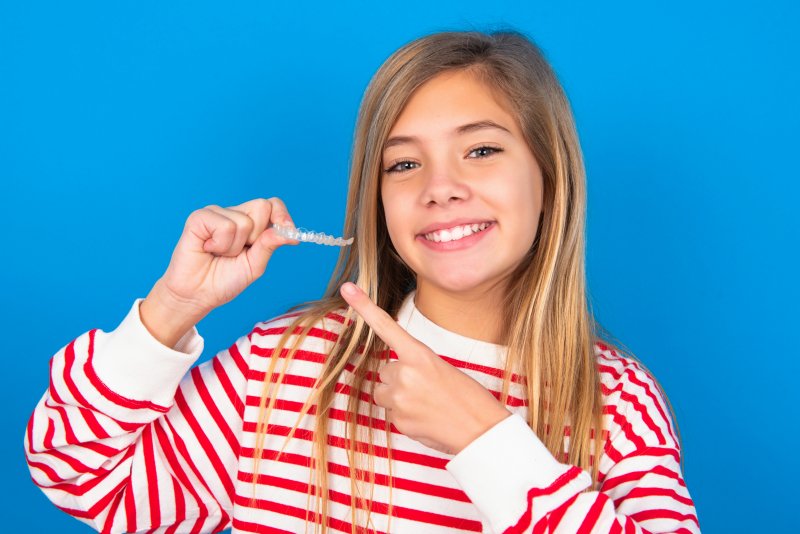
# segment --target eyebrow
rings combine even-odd
[[[483,120],[475,122],[469,123],[458,127],[454,130],[455,134],[460,135],[484,129],[498,129],[507,133],[512,133],[507,128],[491,120]],[[388,139],[384,146],[384,150],[394,146],[418,141],[418,138],[413,136],[395,136]]]

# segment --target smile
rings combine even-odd
[[[423,236],[426,240],[436,242],[444,242],[457,241],[483,231],[492,224],[488,222],[482,222],[484,223],[479,223],[455,226],[451,228],[439,230],[424,234]]]

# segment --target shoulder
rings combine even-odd
[[[610,441],[624,441],[630,446],[640,449],[652,447],[675,447],[679,446],[666,397],[654,377],[639,361],[598,340],[595,344],[595,353],[600,377],[606,425]]]
[[[304,336],[302,345],[306,349],[327,353],[344,329],[347,321],[344,308],[327,313],[318,319],[314,319],[307,311],[299,311],[283,314],[268,320],[256,323],[248,336],[253,349],[263,349],[268,350],[277,346],[285,336],[287,343],[287,347],[292,347],[297,340]]]

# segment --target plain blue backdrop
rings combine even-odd
[[[537,41],[553,64],[572,102],[586,160],[589,193],[587,265],[592,301],[599,320],[646,362],[663,385],[676,410],[683,438],[686,479],[706,532],[781,532],[791,528],[797,480],[797,266],[798,226],[792,214],[798,198],[798,10],[796,2],[672,2],[649,6],[639,2],[399,2],[382,6],[255,2],[0,2],[0,182],[2,189],[2,312],[5,412],[1,455],[5,479],[3,532],[87,532],[88,528],[57,510],[30,481],[21,441],[29,414],[47,386],[49,357],[72,339],[89,328],[113,329],[136,297],[143,297],[165,269],[189,212],[208,204],[233,205],[255,197],[282,196],[299,225],[340,235],[350,148],[358,103],[372,74],[394,49],[423,34],[437,30],[516,28]],[[263,279],[198,325],[206,340],[205,359],[224,348],[253,325],[323,291],[338,250],[306,244],[278,251]]]

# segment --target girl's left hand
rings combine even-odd
[[[471,442],[511,413],[483,386],[463,372],[443,360],[425,345],[406,332],[392,317],[370,300],[360,288],[349,282],[342,285],[340,293],[347,302],[397,355],[397,360],[383,364],[379,370],[380,383],[375,384],[374,403],[386,409],[386,420],[396,426],[397,430],[427,446],[448,454],[457,454]]]

